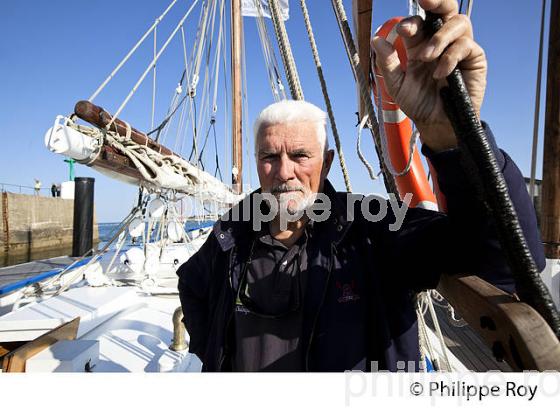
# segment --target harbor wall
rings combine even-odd
[[[72,245],[73,213],[74,200],[3,192],[2,192],[0,203],[0,255],[26,253],[58,248],[67,250]],[[94,212],[94,243],[98,242],[99,234]]]

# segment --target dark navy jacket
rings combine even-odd
[[[373,363],[374,368],[396,371],[398,363],[419,362],[418,330],[414,300],[416,292],[436,287],[441,274],[474,273],[506,291],[515,292],[515,286],[501,251],[492,222],[460,167],[461,150],[455,149],[435,154],[423,146],[423,151],[437,171],[439,185],[447,200],[448,214],[420,209],[409,209],[400,230],[393,232],[388,227],[396,220],[389,205],[387,217],[377,223],[366,221],[360,211],[360,202],[355,202],[354,221],[348,219],[346,193],[335,192],[331,184],[326,180],[324,192],[331,200],[332,208],[329,220],[314,223],[307,245],[308,259],[308,275],[304,304],[304,321],[301,340],[305,354],[305,369],[311,371],[369,370]],[[179,268],[179,293],[184,314],[184,322],[190,336],[189,350],[203,361],[203,371],[229,371],[233,349],[232,324],[235,291],[241,268],[246,261],[252,235],[252,223],[219,220],[214,226],[212,233],[201,249]],[[538,267],[544,270],[545,260],[535,215],[522,175],[510,157],[496,147],[491,132],[487,129],[526,237]],[[243,208],[250,214],[252,193],[233,209],[243,216]],[[375,201],[371,201],[373,208],[380,205]]]

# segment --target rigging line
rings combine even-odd
[[[156,96],[156,65],[154,62],[153,69],[153,73],[152,96],[152,105],[151,120],[151,124],[150,128],[153,129],[154,127],[155,108]],[[157,54],[157,27],[155,27],[154,32],[154,47],[153,51],[154,59],[156,58]]]
[[[210,57],[210,52],[212,48],[213,44],[214,33],[215,21],[217,6],[218,1],[216,0],[212,0],[212,11],[211,26],[210,30],[208,34],[208,38],[207,57],[207,64],[209,63]]]
[[[366,158],[362,152],[361,147],[361,137],[362,131],[368,120],[368,116],[366,113],[358,125],[357,139],[356,142],[356,149],[358,157],[367,170],[369,175],[370,179],[375,181],[378,178],[373,168]]]
[[[188,121],[192,116],[192,97],[189,96],[188,103],[189,109],[188,113],[185,118],[184,114],[186,110],[187,104],[184,105],[182,111],[181,116],[181,120],[177,130],[177,139],[180,139],[180,145],[178,153],[182,156],[183,152],[184,142],[187,136]]]
[[[545,24],[546,0],[542,0],[541,26],[540,31],[538,61],[536,87],[535,102],[534,121],[533,140],[532,145],[531,164],[530,183],[529,187],[531,200],[534,204],[535,192],[535,184],[537,160],[539,132],[540,99],[541,99],[542,66],[543,54],[543,43]]]
[[[262,23],[264,35],[266,39],[269,57],[272,62],[273,75],[275,80],[275,84],[280,93],[279,98],[283,99],[287,99],[286,93],[278,62],[276,57],[276,53],[272,44],[268,31],[266,22],[263,15],[262,19],[263,25]]]
[[[205,71],[205,76],[203,92],[202,108],[203,110],[199,117],[198,129],[202,129],[202,124],[207,115],[209,110],[210,96],[210,76],[209,74],[212,51],[214,29],[215,25],[216,10],[217,0],[212,0],[212,6],[211,29],[206,34],[208,38],[207,42],[209,46],[206,48]]]
[[[189,158],[189,161],[191,159],[194,151],[194,157],[196,161],[196,165],[200,164],[200,159],[196,142],[198,135],[197,130],[203,129],[203,122],[206,115],[207,107],[207,103],[209,91],[208,86],[209,79],[208,70],[208,65],[210,53],[210,48],[211,44],[207,37],[211,37],[212,32],[208,30],[208,18],[212,19],[212,25],[215,18],[215,7],[212,7],[212,11],[210,11],[210,6],[215,6],[216,2],[212,0],[212,4],[208,3],[208,9],[205,14],[201,36],[198,46],[198,68],[193,77],[193,84],[199,82],[200,66],[204,52],[205,60],[204,80],[203,89],[203,93],[201,103],[201,112],[197,114],[196,110],[193,120],[196,124],[193,136],[193,149]],[[192,88],[193,98],[194,100],[196,97],[196,89]],[[205,45],[208,39],[208,49]]]
[[[193,97],[191,100],[192,102],[194,117],[195,118],[190,121],[192,121],[193,131],[193,144],[192,142],[191,152],[189,156],[189,161],[191,161],[194,152],[195,157],[196,159],[198,155],[197,140],[197,135],[198,137],[197,130],[198,130],[196,121],[197,115],[197,108],[196,101]]]
[[[213,123],[210,123],[210,124],[208,127],[200,153],[198,157],[198,164],[199,162],[203,170],[205,170],[202,161],[202,157],[204,153],[207,143]]]
[[[154,59],[149,65],[134,86],[121,105],[112,117],[106,127],[109,130],[115,120],[119,115],[125,107],[147,75],[154,64],[155,64],[167,47],[184,23],[186,19],[190,14],[199,0],[194,0],[191,6],[182,18],[179,23],[175,28],[162,47]]]
[[[184,82],[189,82],[190,77],[189,70],[189,66],[187,56],[187,45],[185,35],[184,27],[181,27],[181,33],[183,57],[185,68],[182,75],[178,88],[181,87],[181,93],[183,90],[182,86]],[[185,132],[183,132],[184,116],[186,105],[185,103],[181,111],[180,120],[178,125],[176,137],[175,146],[177,149],[179,138],[181,141],[180,145],[182,150]],[[184,89],[185,95],[182,102],[186,101],[186,99],[190,94],[189,89],[190,85],[186,85]],[[165,136],[168,132],[170,127],[166,127]]]
[[[258,30],[260,41],[261,47],[263,54],[267,71],[269,83],[274,98],[276,102],[280,100],[280,96],[277,87],[275,79],[275,69],[271,65],[272,63],[270,53],[269,45],[270,41],[267,35],[266,30],[266,26],[264,22],[264,17],[262,11],[261,4],[260,0],[253,0],[255,6],[257,11],[257,16],[255,20]]]
[[[276,35],[278,44],[284,65],[285,70],[293,100],[303,100],[304,96],[299,77],[293,56],[290,43],[283,19],[280,12],[277,0],[269,0],[269,4],[272,20]]]
[[[196,92],[196,88],[198,84],[199,80],[199,76],[203,50],[206,39],[206,34],[208,23],[208,17],[210,9],[210,4],[206,2],[204,16],[202,21],[202,25],[200,35],[197,46],[197,52],[195,62],[194,71],[192,75],[191,92]]]
[[[209,69],[212,51],[215,22],[217,0],[211,0],[211,4],[210,19],[211,23],[210,30],[206,30],[205,49],[205,63],[204,76],[205,76],[203,88],[202,111],[199,116],[198,121],[198,129],[202,129],[207,114],[210,95],[210,82]],[[201,161],[204,149],[202,150],[197,158],[198,163],[202,164]]]
[[[287,99],[286,95],[285,90],[280,72],[279,66],[274,49],[272,45],[268,31],[266,21],[262,11],[261,2],[257,0],[256,3],[262,25],[263,34],[265,39],[265,44],[267,51],[268,57],[272,63],[273,74],[273,78],[275,78],[276,86],[280,92],[279,98],[283,99]]]
[[[358,84],[362,100],[366,107],[367,113],[369,117],[369,129],[372,134],[376,151],[384,178],[385,187],[388,193],[398,194],[394,178],[388,171],[383,159],[381,140],[379,125],[376,118],[368,82],[361,69],[359,56],[353,39],[352,34],[344,8],[341,0],[331,0],[331,1],[347,53]]]
[[[161,15],[159,16],[148,30],[132,48],[127,54],[118,64],[93,94],[89,97],[88,101],[92,102],[118,72],[122,67],[157,26],[163,19],[175,4],[179,0],[173,0]]]
[[[427,332],[427,325],[424,318],[423,313],[423,306],[420,297],[418,297],[416,309],[418,325],[419,337],[419,343],[421,347],[424,351],[424,356],[427,352],[430,357],[433,365],[436,370],[440,370],[439,359],[436,355],[432,344]]]
[[[215,127],[215,124],[212,124],[214,144],[215,154],[215,166],[214,177],[216,177],[216,174],[219,173],[220,181],[223,182],[223,179],[221,171],[219,164],[219,159],[217,141],[217,135]]]
[[[193,44],[193,48],[191,52],[190,59],[193,63],[192,70],[194,70],[195,58],[197,54],[197,46],[199,42],[201,34],[203,20],[205,13],[205,6],[206,0],[203,0],[202,6],[201,6],[199,18],[197,26],[196,35]],[[189,71],[187,75],[189,82],[189,89],[190,91],[193,71]]]
[[[203,130],[203,124],[207,114],[208,108],[209,93],[208,92],[209,77],[208,72],[208,65],[205,69],[205,74],[203,88],[203,93],[201,101],[201,110],[198,115],[197,120],[197,130]],[[195,158],[199,159],[198,152]]]
[[[175,114],[180,107],[182,107],[181,111],[181,115],[179,117],[179,124],[177,125],[177,129],[181,129],[181,125],[183,122],[183,118],[186,104],[184,104],[187,98],[186,94],[176,106],[172,113],[166,118],[164,127],[163,128],[163,132],[162,145],[167,138],[167,134],[168,134],[171,127],[171,123],[173,120]],[[175,149],[177,149],[177,141],[175,141]],[[156,142],[160,135],[158,130],[158,138],[156,138]]]
[[[215,116],[217,109],[217,95],[220,75],[220,59],[221,49],[223,46],[222,38],[223,26],[223,19],[225,7],[225,0],[222,0],[220,8],[220,19],[217,46],[214,64],[215,64],[214,79],[214,86],[212,104],[212,111]]]
[[[470,0],[468,1],[467,10],[467,16],[470,18],[472,14],[472,11],[474,0]]]
[[[159,126],[146,134],[146,135],[150,136],[152,134],[156,132],[158,132],[158,134],[155,140],[157,142],[159,138],[159,134],[162,130],[168,123],[174,115],[180,106],[183,104],[187,97],[187,95],[184,95],[181,99],[181,100],[177,102],[176,100],[179,94],[177,93],[176,93],[173,98],[172,104],[170,107],[172,110],[163,120]]]
[[[229,108],[230,102],[228,96],[228,75],[232,75],[227,71],[228,57],[227,53],[228,51],[228,47],[225,47],[225,32],[227,32],[227,19],[224,19],[224,29],[222,33],[222,44],[224,44],[223,53],[223,67],[222,65],[224,76],[224,90],[223,97],[225,110],[224,111],[224,124],[231,124],[231,114]],[[228,155],[229,149],[229,142],[231,139],[230,135],[228,135],[228,131],[229,127],[224,126],[224,155],[225,169],[231,169],[231,165],[229,161],[230,156]]]
[[[323,72],[322,66],[315,39],[307,7],[305,0],[300,0],[301,9],[303,13],[304,21],[311,47],[314,60],[321,86],[322,91],[330,121],[334,139],[346,187],[347,192],[352,192],[352,188],[340,140],[332,106]]]
[[[147,137],[154,133],[157,133],[154,139],[157,143],[159,141],[163,128],[167,125],[172,116],[168,116],[170,115],[170,111],[174,113],[178,104],[178,97],[177,93],[174,93],[165,118],[162,121],[156,128],[146,133]]]
[[[158,133],[156,136],[156,142],[159,137],[159,134],[163,125],[163,123],[169,114],[174,108],[176,103],[177,103],[177,94],[175,91],[172,95],[172,97],[167,109],[166,116],[156,128],[152,128],[149,132],[146,133],[148,136],[156,132]]]
[[[182,46],[183,50],[183,56],[185,68],[180,83],[182,85],[184,80],[189,80],[189,68],[187,56],[187,46],[185,36],[184,27],[181,27]],[[187,89],[187,95],[188,93],[188,87],[186,87]]]
[[[460,0],[459,11],[459,13],[461,13],[463,8],[463,0]]]
[[[185,77],[182,75],[181,81],[178,85],[175,91],[174,98],[175,103],[169,108],[173,107],[172,111],[167,118],[162,121],[163,129],[163,136],[162,143],[166,138],[169,132],[175,113],[179,107],[179,106],[183,106],[179,123],[183,122],[182,121],[182,116],[184,112],[184,103],[187,97],[186,93],[181,102],[176,102],[183,91],[183,87],[181,85]],[[157,133],[156,141],[160,138],[161,130]],[[177,147],[177,141],[175,145]]]
[[[265,62],[265,69],[266,67],[269,83],[272,91],[273,97],[278,102],[278,97],[275,88],[274,80],[273,80],[271,71],[269,66],[270,60],[269,62],[269,57],[267,54],[267,50],[263,36],[262,28],[262,24],[260,16],[260,7],[259,9],[260,0],[253,0],[255,6],[258,12],[256,19],[255,17],[255,22],[257,27],[260,40],[261,48]]]
[[[447,371],[452,371],[452,369],[449,358],[448,353],[448,349],[445,342],[441,329],[437,315],[433,306],[432,299],[429,291],[424,291],[423,293],[434,328],[436,334],[438,339],[443,356],[444,362],[447,368]]]

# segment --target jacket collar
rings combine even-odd
[[[220,218],[213,226],[213,232],[222,250],[227,251],[245,241],[253,235],[253,209],[252,205],[255,200],[256,194],[260,193],[262,189],[259,188],[248,195]],[[337,244],[342,240],[352,223],[347,218],[347,212],[346,193],[342,192],[337,192],[327,178],[324,183],[324,187],[323,191],[327,196],[331,203],[331,212],[329,218],[323,222],[314,222],[314,228],[324,228],[327,236],[328,240]],[[262,210],[266,213],[266,207]],[[262,203],[261,206],[267,206]]]

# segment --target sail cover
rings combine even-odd
[[[271,18],[270,8],[268,0],[242,0],[242,16],[255,17],[259,16],[259,12],[258,8],[260,5],[261,12],[264,17]],[[289,16],[289,0],[278,0],[278,5],[280,9],[282,17],[284,21],[288,20]]]

